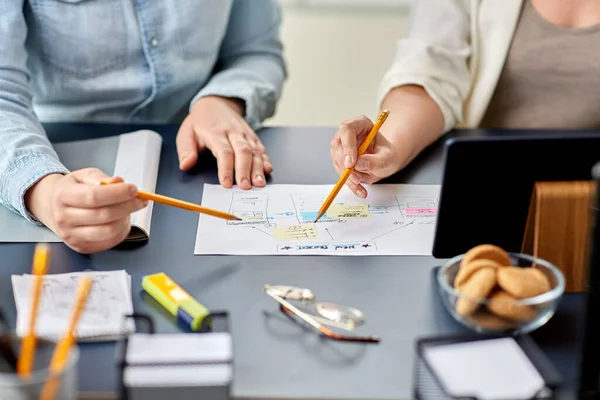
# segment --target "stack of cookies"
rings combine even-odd
[[[493,245],[486,244],[475,247],[468,251],[462,260],[454,281],[454,288],[460,295],[456,303],[456,313],[463,317],[469,317],[479,324],[489,328],[505,328],[534,320],[538,314],[539,310],[537,306],[518,304],[518,300],[524,299],[540,295],[551,290],[551,283],[545,274],[534,266],[525,268],[512,266],[511,260],[507,252],[501,248]],[[488,300],[482,305],[484,299]]]

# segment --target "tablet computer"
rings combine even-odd
[[[493,131],[482,130],[478,131],[466,131],[464,136],[458,133],[445,142],[445,166],[442,179],[437,221],[432,253],[435,258],[449,258],[464,253],[476,245],[487,243],[494,244],[512,252],[520,252],[534,182],[548,181],[592,180],[592,168],[600,159],[600,131],[543,131],[533,130]]]
[[[587,284],[587,291],[585,295],[585,314],[581,342],[581,355],[579,389],[579,399],[595,399],[600,398],[600,340],[600,322],[598,318],[598,311],[600,307],[600,163],[597,163],[593,170],[593,177],[596,182],[596,192],[591,214],[590,251],[589,249]]]

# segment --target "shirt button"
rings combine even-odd
[[[156,47],[158,44],[158,40],[156,38],[152,38],[150,44],[151,42],[152,47]]]

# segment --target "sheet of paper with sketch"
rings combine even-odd
[[[205,215],[199,216],[195,250],[195,254],[295,254],[352,255],[431,255],[440,189],[439,185],[417,185],[383,184],[370,186],[368,199],[360,199],[346,187],[341,190],[329,210],[318,222],[314,223],[318,210],[334,185],[274,185],[248,190],[226,189],[218,185],[205,184],[203,193],[202,205],[223,210],[240,217],[243,221],[225,221]]]
[[[136,324],[131,320],[125,320],[124,316],[133,313],[133,306],[131,294],[131,276],[124,271],[98,271],[90,272],[93,281],[89,295],[78,325],[76,333],[79,341],[95,341],[114,340],[124,334],[133,332]],[[36,335],[49,340],[58,340],[65,331],[71,315],[78,284],[83,272],[55,274],[45,275],[36,324]],[[29,274],[11,276],[14,297],[17,310],[17,318],[16,329],[18,337],[23,337],[27,332],[30,310],[31,293],[34,276]]]

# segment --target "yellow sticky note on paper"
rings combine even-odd
[[[369,218],[369,208],[368,204],[346,205],[348,204],[332,204],[329,208],[326,213],[328,218]]]
[[[317,239],[317,231],[314,224],[303,224],[301,225],[279,226],[272,228],[275,239],[279,241],[294,241],[312,239]]]

